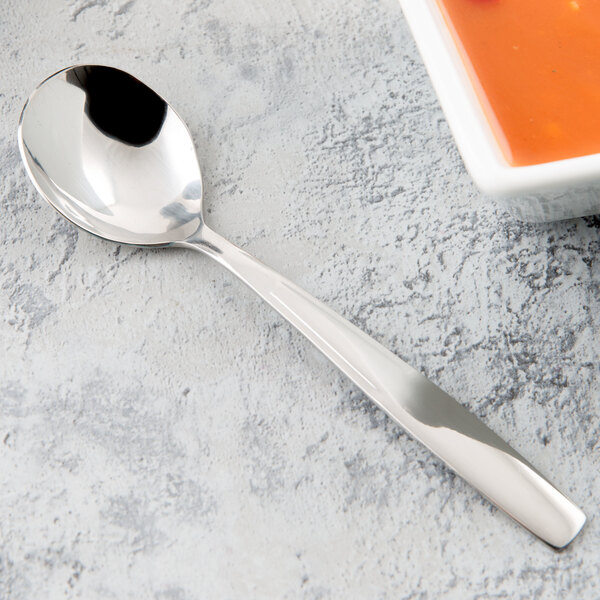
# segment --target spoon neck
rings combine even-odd
[[[195,250],[210,256],[220,262],[226,265],[228,256],[242,250],[211,229],[203,223],[195,233],[185,240],[174,244],[177,247],[185,248]]]
[[[174,244],[179,247],[195,250],[211,257],[239,278],[268,302],[273,288],[286,280],[281,276],[244,250],[240,248],[206,226],[202,225],[197,232],[182,242]]]

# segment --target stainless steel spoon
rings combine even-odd
[[[584,514],[514,450],[460,404],[388,350],[294,284],[208,228],[202,214],[202,180],[192,139],[187,127],[169,104],[143,83],[121,70],[103,66],[86,65],[67,68],[49,77],[33,92],[22,112],[18,134],[20,149],[26,168],[37,189],[54,208],[75,225],[104,239],[140,246],[189,248],[210,256],[234,273],[313,343],[326,356],[384,411],[492,502],[548,544],[561,549],[575,537],[585,522]]]

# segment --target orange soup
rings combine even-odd
[[[488,119],[507,161],[514,166],[524,166],[575,157],[600,152],[600,0],[437,0],[469,72]]]

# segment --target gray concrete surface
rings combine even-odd
[[[273,598],[330,599],[600,598],[600,531],[597,514],[600,491],[598,336],[600,332],[600,220],[588,219],[538,226],[518,224],[482,199],[465,172],[399,7],[394,0],[261,0],[200,0],[164,3],[158,0],[4,1],[0,21],[0,245],[0,599],[9,600],[55,598],[176,600]],[[218,265],[184,251],[148,251],[112,245],[73,230],[42,201],[27,180],[16,146],[16,120],[29,91],[46,75],[73,62],[102,62],[130,70],[169,98],[191,127],[204,171],[209,224],[334,307],[470,407],[585,509],[590,522],[568,551],[556,555],[497,511],[379,412],[279,318]]]

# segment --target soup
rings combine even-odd
[[[513,166],[523,166],[600,153],[600,0],[437,0],[464,61],[488,120],[506,160]]]

